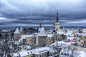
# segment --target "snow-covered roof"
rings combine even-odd
[[[23,57],[31,54],[28,54],[28,52],[24,50],[23,49],[20,53],[19,51],[20,56]]]
[[[32,35],[22,35],[21,38],[32,37],[34,37],[33,33]]]
[[[22,26],[20,29],[20,32],[24,32]]]
[[[26,39],[26,37],[34,37],[33,33],[32,35],[21,35],[21,39],[19,39],[19,43],[20,42],[24,39]]]
[[[62,53],[66,54],[64,53],[68,54],[72,54],[72,51],[70,50],[67,49],[69,48],[64,48],[66,49],[62,48],[60,52],[60,55]]]
[[[86,57],[86,52],[84,51],[78,51],[74,50],[73,53],[73,57]]]
[[[31,47],[26,45],[22,45],[19,47],[26,49],[31,49]]]
[[[31,49],[31,47],[29,46],[25,47],[28,49]]]
[[[43,26],[40,30],[40,33],[39,31],[38,36],[47,36],[46,32]]]
[[[66,54],[64,53],[69,54],[74,56],[72,57],[86,57],[86,52],[84,51],[78,51],[74,50],[70,50],[66,48],[67,49],[62,48],[60,52],[60,57],[61,56],[63,56],[61,53]],[[73,55],[72,52],[73,51]],[[68,56],[66,56],[66,57],[67,57]],[[65,57],[65,56],[64,56],[64,57]]]
[[[19,45],[19,43],[20,42],[16,41],[13,43]]]
[[[57,34],[61,35],[66,33],[61,29],[58,31],[57,30]]]
[[[20,52],[19,53],[21,57],[33,54],[37,54],[36,55],[48,52],[49,50],[50,53],[54,53],[58,51],[56,50],[52,48],[52,49],[49,47],[39,47],[41,48],[37,48],[30,50],[26,51],[24,50]]]
[[[13,57],[16,57],[20,55],[17,53],[13,53]]]
[[[51,37],[50,38],[55,36],[52,35],[54,34],[48,34],[47,37]]]
[[[60,49],[61,47],[66,47],[71,45],[71,43],[73,43],[73,42],[56,41],[52,44],[50,46],[53,46],[54,45],[54,47],[59,47]],[[74,42],[75,43],[75,42]]]
[[[20,34],[20,32],[18,28],[17,28],[14,33],[15,34]]]
[[[49,47],[42,47],[40,48],[36,48],[35,51],[36,51],[35,54],[39,54],[47,52],[50,50]]]
[[[57,49],[52,46],[48,47],[52,50],[49,50],[50,53],[57,53],[59,51],[55,50]]]
[[[39,28],[38,30],[40,33],[41,28]]]
[[[32,33],[36,35],[39,33]]]
[[[54,43],[49,46],[53,46],[54,44],[54,47],[57,47],[58,42],[56,40]]]
[[[74,36],[74,34],[72,34],[74,30],[73,29],[69,30],[71,29],[67,29],[66,28],[67,32],[63,34],[69,36]]]
[[[24,50],[20,52],[19,53],[21,57],[26,56],[32,54],[37,54],[35,55],[39,54],[44,53],[48,51],[49,51],[49,47],[40,47],[42,48],[38,48],[27,51]]]
[[[86,33],[76,33],[80,36],[86,36]]]
[[[74,40],[72,39],[77,39],[77,37],[67,37],[67,39]]]

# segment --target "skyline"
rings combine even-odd
[[[70,0],[46,0],[48,1],[44,0],[25,0],[27,1],[23,0],[18,1],[20,0],[0,0],[0,27],[9,26],[39,26],[39,25],[41,22],[43,26],[53,26],[54,22],[55,23],[57,16],[56,17],[57,11],[58,9],[58,16],[60,24],[64,26],[86,26],[85,23],[86,25],[86,0],[72,0],[74,1]]]

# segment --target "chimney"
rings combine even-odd
[[[40,29],[41,27],[41,22],[40,24]]]

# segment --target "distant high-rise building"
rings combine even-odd
[[[58,10],[57,13],[57,19],[55,23],[55,29],[58,31],[60,28],[60,24],[58,20]]]

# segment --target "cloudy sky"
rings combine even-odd
[[[56,17],[57,11],[58,9],[58,13],[59,21],[61,24],[61,25],[66,26],[86,26],[86,0],[0,0],[0,27],[9,26],[39,26],[39,23],[42,23],[42,25],[47,26],[53,26],[54,22],[56,21]]]

